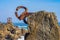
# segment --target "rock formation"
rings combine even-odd
[[[21,37],[19,36],[25,35],[25,34],[27,31],[23,29],[23,30],[13,25],[13,24],[10,19],[9,17],[7,23],[4,24],[0,22],[0,40],[17,40],[17,39]],[[22,32],[23,32],[23,33],[22,34]]]
[[[29,27],[28,25],[28,32],[25,36],[25,40],[60,40],[59,36],[60,38],[60,34],[59,29],[60,29],[58,25],[58,22],[54,13],[52,12],[40,11],[39,12],[35,12],[35,13],[29,16],[28,17],[27,19]]]

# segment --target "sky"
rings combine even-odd
[[[56,15],[59,23],[60,21],[60,0],[0,0],[0,21],[2,22],[6,22],[8,17],[11,17],[12,18],[12,22],[15,23],[21,23],[22,22],[23,23],[22,19],[21,21],[16,18],[15,14],[15,10],[17,6],[24,6],[28,8],[28,12],[35,12],[43,10],[50,12],[54,12]],[[22,9],[20,9],[18,13],[19,15],[25,10]]]

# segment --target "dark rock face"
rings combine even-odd
[[[59,28],[58,23],[56,17],[53,12],[50,12],[41,11],[37,12],[33,14],[28,17],[28,26],[29,24],[28,28],[29,34],[27,35],[25,35],[25,40],[60,40],[59,37],[60,37],[59,34]]]

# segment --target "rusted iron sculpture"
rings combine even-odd
[[[27,25],[27,22],[25,18],[31,14],[32,13],[29,13],[27,8],[23,6],[18,6],[16,9],[15,15],[19,20],[23,20],[25,24],[26,23]],[[22,13],[19,17],[17,11],[21,8],[25,9],[24,13],[23,11]]]

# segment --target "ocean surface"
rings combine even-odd
[[[28,24],[22,23],[13,23],[14,26],[18,26],[20,28],[28,29]]]
[[[60,22],[58,24],[60,27]]]
[[[22,23],[14,23],[13,22],[14,26],[18,26],[20,28],[28,29],[28,24]],[[60,27],[60,22],[58,24]]]

